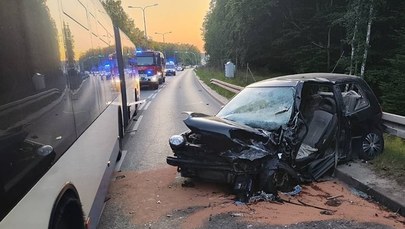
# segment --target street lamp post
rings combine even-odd
[[[161,33],[155,32],[155,34],[157,34],[162,35],[163,41],[164,44],[165,42],[165,34],[169,34],[173,32],[170,31],[169,32]]]
[[[144,26],[144,28],[145,38],[148,39],[147,34],[147,29],[146,20],[145,11],[147,8],[156,6],[159,4],[155,3],[157,4],[150,5],[143,7],[132,6],[128,6],[128,8],[134,8],[141,9],[143,14]]]

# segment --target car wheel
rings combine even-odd
[[[360,158],[364,159],[365,160],[371,160],[382,153],[384,148],[384,140],[381,131],[377,130],[372,130],[374,131],[369,132],[364,135],[363,136],[361,140],[360,151],[360,155],[359,153]]]
[[[157,90],[159,88],[159,84],[157,84],[154,86],[154,90]]]

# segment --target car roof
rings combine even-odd
[[[333,84],[350,81],[360,81],[361,79],[360,77],[351,75],[331,73],[306,73],[302,74],[296,74],[277,77],[257,82],[250,85],[247,87],[256,87],[279,86],[295,86],[300,83],[307,82],[311,82],[328,83]]]

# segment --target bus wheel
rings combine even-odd
[[[135,102],[138,102],[139,101],[137,91],[135,88],[135,94],[134,92],[135,96]],[[136,116],[138,111],[138,104],[135,104],[135,110],[133,116]]]
[[[85,229],[84,221],[84,217],[81,205],[80,200],[73,195],[69,194],[65,194],[60,201],[56,210],[54,220],[51,225],[50,229]]]

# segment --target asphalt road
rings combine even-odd
[[[186,69],[185,71],[177,73],[177,76],[166,77],[166,82],[160,86],[158,90],[142,90],[141,97],[146,102],[141,105],[138,113],[127,130],[126,136],[123,142],[123,157],[117,166],[116,171],[145,171],[161,167],[166,165],[166,156],[172,154],[168,142],[170,136],[188,130],[183,121],[187,116],[182,111],[191,111],[209,114],[216,114],[221,106],[218,102],[211,97],[201,86],[196,77],[192,69]],[[368,223],[359,223],[348,221],[325,221],[295,224],[290,226],[278,226],[252,225],[235,220],[234,217],[228,214],[213,216],[202,228],[320,228],[388,228],[388,227],[376,224]],[[98,229],[107,229],[148,228],[148,225],[134,225],[128,217],[120,214],[122,206],[111,201],[107,201],[105,209],[99,224]],[[153,228],[178,228],[179,224],[168,219],[153,224]],[[178,217],[180,220],[183,216]]]
[[[127,135],[124,141],[124,150],[125,158],[120,169],[123,171],[132,170],[144,170],[156,167],[162,164],[166,164],[165,160],[167,155],[172,154],[168,142],[169,137],[187,130],[182,120],[186,118],[184,111],[191,111],[200,112],[208,114],[216,114],[220,108],[220,104],[207,95],[200,85],[196,78],[191,68],[184,71],[178,72],[176,76],[167,76],[164,84],[160,85],[159,90],[141,90],[141,100],[145,100],[145,103],[140,106],[140,110],[127,130]]]

